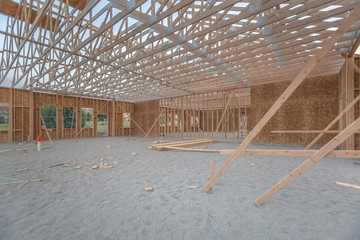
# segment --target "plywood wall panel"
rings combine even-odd
[[[159,100],[152,100],[154,101],[139,102],[134,104],[134,112],[132,116],[135,121],[140,125],[143,130],[147,133],[150,129],[154,122],[157,118],[159,114]],[[149,134],[151,136],[157,136],[159,132],[159,124],[156,124]],[[144,135],[139,128],[135,126],[136,125],[132,123],[133,128],[134,126],[135,134],[138,135]]]
[[[308,145],[318,134],[296,134],[282,133],[284,134],[271,133],[272,130],[323,130],[338,114],[338,75],[325,76],[306,79],[293,94],[284,104],[253,141],[255,142],[262,143],[300,145]],[[290,82],[282,82],[253,86],[251,90],[251,111],[248,112],[248,122],[249,130],[251,130],[288,86]],[[334,134],[325,134],[317,143],[318,147],[326,144],[330,139],[334,137]],[[337,129],[336,125],[333,129]]]

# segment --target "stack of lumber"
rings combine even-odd
[[[197,139],[199,140],[194,140],[179,142],[168,143],[152,145],[151,148],[151,149],[159,151],[164,151],[174,149],[180,148],[178,149],[203,145],[207,145],[215,142],[214,140],[208,139]]]

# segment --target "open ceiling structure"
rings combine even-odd
[[[261,0],[243,1],[221,0],[182,1],[164,0],[60,0],[0,0],[0,12],[7,16],[6,23],[0,31],[0,59],[0,86],[28,89],[63,94],[129,101],[141,101],[237,88],[247,88],[254,85],[279,81],[293,80],[303,67],[322,47],[326,39],[331,38],[349,13],[353,10],[357,2],[353,0],[326,1],[322,0],[275,0],[269,1]],[[308,76],[315,76],[339,73],[344,61],[340,54],[349,53],[360,33],[360,21],[357,21],[341,38]]]

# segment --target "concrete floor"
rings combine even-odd
[[[217,171],[228,157],[212,153],[169,151],[159,152],[148,149],[154,140],[150,138],[141,143],[140,137],[105,137],[82,139],[56,140],[53,147],[39,151],[12,151],[0,154],[0,183],[29,179],[36,174],[43,182],[31,182],[6,197],[7,192],[14,189],[16,185],[0,185],[0,239],[8,240],[31,239],[302,239],[336,239],[349,240],[360,239],[360,191],[335,185],[336,181],[360,185],[360,169],[359,160],[325,158],[259,208],[254,204],[254,200],[301,163],[306,158],[295,157],[240,156],[214,187],[213,194],[202,194],[200,189],[208,183],[211,163],[213,159],[217,159]],[[252,145],[248,148],[276,149],[302,149],[299,147],[260,145]],[[239,144],[233,143],[218,143],[213,145],[211,149],[233,149]],[[32,144],[21,145],[15,144],[0,144],[0,149],[36,147]],[[110,169],[90,169],[91,164],[106,163],[114,167]],[[70,166],[47,167],[51,164],[69,162]],[[145,192],[144,187],[152,187],[154,192]],[[15,170],[29,167],[29,171],[21,172]],[[200,188],[189,189],[190,184]],[[177,139],[167,139],[167,141],[180,141]]]

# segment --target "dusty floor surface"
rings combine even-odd
[[[30,182],[7,197],[6,193],[17,185],[0,185],[0,240],[43,239],[197,239],[327,239],[356,240],[360,239],[360,191],[335,185],[336,181],[360,185],[360,165],[353,164],[360,161],[352,159],[323,159],[316,165],[261,207],[255,206],[254,201],[269,188],[302,162],[306,158],[284,157],[241,156],[214,186],[212,195],[200,193],[201,189],[208,182],[212,158],[217,160],[217,171],[228,157],[213,153],[202,153],[171,151],[159,152],[148,149],[154,139],[148,139],[143,143],[138,136],[135,141],[127,141],[130,137],[96,138],[64,140],[54,141],[54,147],[37,152],[12,151],[0,154],[0,183],[28,179],[35,175],[42,178],[43,182]],[[232,149],[239,145],[232,143],[217,143],[211,148],[218,149]],[[86,163],[98,164],[102,162],[112,165],[111,169],[91,169]],[[34,145],[0,144],[0,149],[34,147]],[[70,162],[70,167],[61,166],[48,168],[50,164]],[[260,148],[269,149],[275,146],[252,145],[250,148]],[[145,192],[144,187],[153,187],[154,192]],[[15,170],[29,167],[30,171],[20,172]],[[278,149],[295,149],[285,146],[276,146]],[[198,185],[198,189],[189,189],[188,185]],[[79,164],[82,169],[75,169]],[[178,141],[176,138],[167,141]]]

